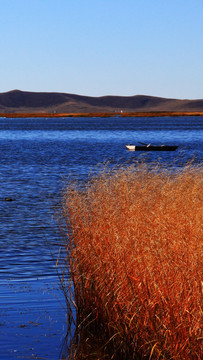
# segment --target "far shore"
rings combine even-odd
[[[82,113],[48,113],[44,112],[24,113],[0,113],[0,119],[1,117],[10,118],[25,118],[36,117],[51,118],[72,117],[74,118],[79,117],[117,117],[115,116],[124,117],[171,117],[194,116],[203,116],[203,111],[188,112],[180,111],[159,111],[141,112],[137,111],[139,112],[110,112]]]

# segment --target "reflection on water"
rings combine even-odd
[[[58,244],[61,240],[56,220],[56,214],[60,203],[61,191],[67,183],[68,179],[76,178],[84,182],[89,173],[99,164],[106,162],[111,166],[118,164],[134,164],[140,156],[150,163],[157,160],[168,166],[176,161],[176,166],[180,166],[194,157],[196,163],[201,163],[203,154],[203,117],[186,117],[182,118],[112,118],[40,119],[0,119],[0,182],[1,186],[0,197],[0,327],[0,359],[21,359],[27,356],[34,356],[30,352],[45,359],[57,359],[60,355],[60,345],[61,337],[65,336],[64,328],[66,324],[63,295],[61,293],[60,304],[54,297],[59,296],[57,275],[55,265],[59,249]],[[155,152],[144,154],[126,151],[125,144],[139,142],[161,144],[175,144],[179,146],[178,151],[161,153]],[[13,201],[4,201],[8,197]],[[47,292],[47,286],[53,289]]]
[[[1,290],[0,297],[0,359],[7,360],[31,358],[35,359],[40,358],[54,360],[59,359],[60,354],[63,346],[66,333],[66,319],[65,312],[66,312],[63,295],[59,288],[58,283],[53,281],[43,279],[40,281],[26,281],[2,283],[0,285]]]

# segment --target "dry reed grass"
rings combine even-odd
[[[64,198],[63,215],[66,222],[66,232],[65,246],[67,255],[66,264],[71,277],[69,289],[66,293],[68,298],[72,282],[74,286],[74,300],[77,314],[76,325],[77,343],[81,344],[72,357],[79,359],[169,359],[182,360],[201,359],[202,336],[201,332],[202,260],[202,168],[189,166],[173,173],[156,167],[150,169],[144,164],[138,166],[109,173],[105,171],[90,181],[84,189],[79,189],[77,185],[67,189]]]

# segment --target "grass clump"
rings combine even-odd
[[[65,219],[67,235],[65,239],[66,265],[70,274],[70,281],[74,286],[74,301],[77,315],[76,320],[76,349],[75,358],[100,359],[168,359],[183,360],[200,359],[202,339],[201,329],[202,263],[202,167],[186,167],[181,170],[170,172],[156,167],[150,169],[144,165],[110,172],[105,171],[93,179],[81,190],[77,186],[68,188],[64,196],[63,215]]]

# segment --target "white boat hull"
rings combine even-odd
[[[134,151],[135,149],[135,145],[126,145],[126,148],[131,151]]]

